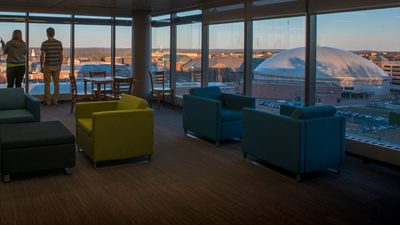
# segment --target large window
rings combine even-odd
[[[327,104],[337,106],[339,114],[345,116],[347,121],[347,134],[364,140],[381,144],[400,146],[400,95],[398,82],[400,77],[400,43],[400,30],[396,28],[400,25],[400,8],[386,9],[318,15],[317,80],[317,91],[316,100],[317,104]]]
[[[299,105],[303,104],[304,98],[305,59],[305,17],[294,17],[288,18],[253,21],[253,67],[252,94],[257,100],[257,108],[273,112],[277,112],[279,108],[280,104],[290,104]]]
[[[189,92],[190,88],[197,87],[201,86],[202,73],[201,72],[201,23],[197,22],[192,22],[194,23],[178,25],[177,28],[177,46],[176,69],[176,95],[181,96]],[[188,14],[191,16],[193,14]]]
[[[4,15],[2,14],[0,18],[0,38],[1,38],[6,42],[10,40],[11,40],[13,31],[17,29],[21,30],[22,32],[24,42],[26,34],[25,31],[25,26],[23,14],[18,14],[17,15],[9,14],[12,16],[8,16],[8,13],[4,13]],[[0,88],[4,88],[7,86],[6,71],[6,60],[7,56],[3,55],[3,53],[1,49],[0,60]],[[22,16],[18,19],[18,15]],[[25,87],[24,83],[22,86]]]
[[[111,24],[111,18],[81,16],[77,18],[78,23],[75,27],[75,73],[77,77],[86,76],[91,71],[106,71],[107,76],[111,76]]]
[[[164,71],[166,76],[165,81],[167,85],[170,85],[170,31],[171,33],[170,24],[170,15],[165,15],[152,18],[152,56],[151,70],[152,72],[159,71]]]
[[[209,27],[209,72],[208,76],[209,86],[219,86],[223,92],[239,94],[243,93],[244,57],[244,22],[237,22],[239,23],[234,23],[211,25]]]
[[[116,38],[115,42],[116,46],[115,53],[116,57],[115,58],[115,75],[117,76],[132,77],[132,18],[116,18]]]
[[[64,58],[62,63],[60,75],[60,94],[68,94],[70,91],[69,87],[70,61],[70,24],[65,24],[43,23],[43,21],[47,21],[51,22],[51,18],[47,18],[44,16],[51,16],[49,15],[34,15],[39,19],[30,19],[33,21],[39,21],[42,23],[30,23],[29,35],[30,47],[28,55],[29,57],[29,85],[30,93],[34,95],[42,95],[44,92],[44,79],[42,71],[40,69],[40,55],[41,53],[40,48],[43,41],[47,40],[47,36],[46,32],[47,28],[51,27],[55,29],[55,39],[61,41],[64,49],[63,54]],[[65,22],[67,22],[71,19],[66,16]],[[43,16],[43,18],[39,18],[39,16]]]

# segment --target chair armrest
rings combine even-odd
[[[215,140],[219,140],[221,133],[221,125],[220,127],[221,120],[222,102],[217,100],[211,99],[190,95],[183,95],[183,128],[187,130],[193,131],[207,137]]]
[[[241,110],[245,107],[250,108],[255,108],[255,98],[253,97],[239,95],[223,93],[222,96],[222,98],[223,106],[229,108],[237,110]]]
[[[97,112],[93,113],[93,130],[92,137],[94,141],[94,149],[96,149],[94,156],[95,160],[106,158],[110,151],[120,155],[128,152],[132,152],[132,148],[137,155],[148,155],[152,153],[153,148],[154,126],[154,111],[151,109],[136,109],[134,110],[120,110]]]
[[[266,161],[274,165],[288,170],[295,173],[303,172],[304,168],[305,146],[305,122],[288,117],[270,113],[248,108],[243,108],[243,132],[242,151],[245,153]]]
[[[34,115],[35,119],[35,121],[40,122],[41,119],[40,106],[41,103],[40,102],[37,98],[27,94],[25,94],[25,102],[27,110]]]
[[[115,110],[118,103],[118,101],[106,101],[104,102],[89,102],[77,103],[76,106],[76,118],[91,118],[93,113],[98,112]]]
[[[305,120],[306,124],[306,134],[305,138],[306,142],[306,157],[305,161],[306,163],[305,167],[306,171],[314,171],[331,167],[335,168],[343,163],[345,152],[345,119],[340,116],[334,116],[330,117],[320,118]]]

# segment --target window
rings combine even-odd
[[[243,68],[244,58],[244,22],[237,22],[239,23],[234,23],[211,25],[209,27],[209,63],[208,86],[219,86],[223,92],[239,94],[243,93],[243,78],[244,72]]]
[[[111,76],[111,18],[95,17],[81,16],[77,16],[77,25],[75,25],[75,74],[80,80],[80,77],[88,75],[90,71],[106,71],[107,76]]]
[[[34,95],[44,95],[44,77],[41,71],[40,66],[40,58],[41,50],[40,52],[41,45],[43,41],[47,40],[47,36],[46,32],[47,28],[51,27],[55,29],[55,39],[61,41],[64,49],[63,53],[64,59],[62,63],[60,75],[60,94],[69,94],[70,92],[69,84],[70,64],[70,24],[59,24],[37,23],[30,23],[30,30],[29,36],[30,46],[28,54],[29,58],[29,83],[30,93]]]
[[[190,23],[190,24],[177,25],[177,46],[176,69],[176,94],[179,98],[184,94],[189,93],[190,88],[197,87],[201,86],[202,73],[201,72],[201,23]]]
[[[115,44],[116,42],[115,57],[115,75],[117,76],[132,77],[132,18],[116,18],[116,39]]]
[[[24,24],[25,19],[24,14],[16,13],[2,13],[0,12],[1,17],[0,18],[0,37],[6,42],[10,40],[11,40],[13,31],[17,29],[21,30],[22,32],[23,40],[25,41],[26,34],[25,31],[25,22]],[[4,88],[7,86],[6,69],[7,65],[6,64],[6,60],[7,56],[3,55],[3,54],[2,50],[0,56],[0,88]],[[21,87],[25,87],[24,83]],[[17,17],[20,16],[21,14],[21,17]]]
[[[336,106],[339,114],[345,116],[347,123],[347,135],[364,140],[389,146],[400,147],[400,91],[399,79],[400,57],[400,30],[396,28],[400,23],[400,8],[385,9],[318,15],[318,39],[317,60],[317,91],[316,100],[317,104],[327,104]]]
[[[159,71],[164,71],[166,76],[165,79],[165,83],[170,86],[170,30],[171,32],[170,25],[170,15],[164,15],[162,16],[152,17],[152,59],[151,70],[152,72]]]
[[[278,112],[281,104],[303,105],[304,99],[305,57],[305,17],[294,17],[288,18],[253,21],[253,67],[252,94],[257,100],[257,108],[263,110],[274,112]]]

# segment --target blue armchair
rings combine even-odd
[[[219,87],[206,87],[202,88],[192,88],[190,91],[190,95],[183,95],[183,126],[185,134],[190,131],[215,141],[217,146],[218,146],[221,140],[242,137],[242,120],[243,116],[241,111],[243,107],[255,108],[255,98],[237,95],[221,93]]]
[[[331,106],[321,106],[300,108],[296,108],[288,106],[281,106],[281,115],[278,115],[247,108],[243,109],[243,132],[242,151],[246,159],[247,154],[265,161],[271,164],[296,174],[297,181],[300,181],[301,175],[309,172],[332,168],[339,170],[344,158],[345,150],[345,118],[336,115],[336,109]]]
[[[40,122],[40,101],[31,95],[25,94],[23,88],[5,88],[0,90],[0,124],[9,123],[32,122]]]

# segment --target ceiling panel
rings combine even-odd
[[[152,11],[153,14],[158,14],[173,11],[196,8],[205,8],[240,2],[246,2],[243,0],[1,0],[1,6],[0,11],[20,11],[58,13],[63,13],[95,15],[104,15],[127,16],[132,15],[132,11],[137,10],[147,10]]]

